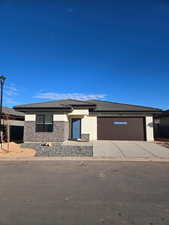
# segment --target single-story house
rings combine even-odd
[[[8,138],[7,137],[9,132],[9,140],[12,141],[23,141],[23,137],[24,125],[25,114],[17,111],[12,108],[4,107],[2,107],[1,126],[2,124],[3,132],[3,139],[7,141]]]
[[[95,100],[83,101],[68,99],[63,100],[54,101],[37,103],[15,106],[14,109],[25,113],[24,142],[63,142],[67,140],[78,140],[82,141],[97,140],[127,140],[150,141],[154,141],[153,116],[161,113],[161,109],[140,106]]]
[[[163,111],[161,115],[155,116],[154,121],[154,125],[155,139],[164,140],[162,139],[166,140],[165,139],[169,140],[169,110],[165,110],[167,111]]]

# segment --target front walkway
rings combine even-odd
[[[112,158],[122,160],[149,160],[157,160],[164,159],[169,160],[169,149],[166,148],[162,146],[152,143],[145,142],[129,141],[97,141],[93,143],[93,155],[94,157],[103,158],[101,157],[107,158],[111,157]]]

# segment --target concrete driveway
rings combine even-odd
[[[103,157],[107,158],[110,157],[119,160],[142,160],[140,159],[147,160],[157,160],[164,159],[169,160],[169,149],[153,143],[144,142],[136,141],[97,141],[93,143],[93,156],[96,157]]]

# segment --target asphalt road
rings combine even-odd
[[[169,163],[145,163],[137,162],[133,163],[121,162],[105,162],[92,161],[88,162],[72,161],[39,161],[34,162],[0,162],[0,225],[129,225],[169,225]]]

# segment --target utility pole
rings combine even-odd
[[[2,117],[3,111],[3,91],[4,85],[6,78],[5,76],[0,76],[0,86],[1,90],[0,95],[1,93],[0,100],[0,140],[1,146],[2,148],[3,134],[3,127],[1,122],[2,120],[3,115]]]

